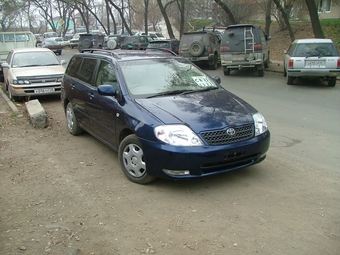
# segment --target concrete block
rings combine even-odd
[[[46,113],[44,109],[40,103],[39,100],[35,99],[36,100],[31,100],[25,103],[26,107],[26,109],[30,118],[32,125],[36,128],[45,128],[47,125],[47,117]]]

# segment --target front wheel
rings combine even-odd
[[[11,101],[19,101],[19,97],[18,96],[14,96],[11,91],[11,89],[8,85],[6,86],[8,90],[9,98]]]
[[[144,157],[144,153],[140,142],[137,136],[132,134],[123,139],[119,147],[118,156],[121,167],[123,172],[128,179],[133,182],[140,184],[146,184],[156,179],[155,177],[151,176],[147,173],[146,163]]]

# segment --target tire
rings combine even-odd
[[[226,68],[225,70],[224,68],[224,74],[225,76],[229,76],[231,71],[231,69],[230,68]]]
[[[269,68],[270,63],[269,56],[265,62],[264,61],[264,66],[265,68]]]
[[[122,171],[129,180],[136,183],[141,184],[146,184],[156,179],[155,177],[151,176],[147,173],[146,164],[142,147],[140,141],[136,135],[132,134],[124,138],[122,142],[120,143],[118,152],[118,156]]]
[[[293,85],[294,78],[290,76],[289,75],[287,72],[286,77],[286,81],[287,85]]]
[[[58,53],[60,56],[62,54],[62,50],[61,49]]]
[[[203,42],[199,41],[194,41],[190,43],[189,48],[189,52],[191,55],[192,56],[196,57],[200,56],[203,52],[204,50],[204,46]]]
[[[287,76],[287,72],[285,66],[284,69],[283,74],[285,78]]]
[[[336,79],[338,78],[335,77],[331,77],[328,82],[328,86],[331,87],[335,87],[336,83]]]
[[[216,70],[218,66],[218,59],[217,55],[214,55],[214,60],[213,65],[209,65],[209,68],[212,70]]]
[[[80,128],[77,120],[74,113],[73,107],[71,103],[72,102],[69,102],[66,107],[66,111],[65,111],[67,126],[70,133],[75,136],[78,135],[79,135],[83,132],[82,128]]]
[[[7,80],[6,89],[8,90],[9,98],[11,101],[16,101],[14,102],[19,101],[19,98],[21,97],[15,96],[13,95],[10,88],[8,84],[8,82]]]
[[[109,40],[107,43],[108,50],[109,49],[111,50],[116,49],[117,45],[117,42],[114,40]]]
[[[88,39],[84,39],[82,43],[81,42],[82,48],[82,49],[86,49],[91,47],[92,44],[90,40]]]
[[[257,69],[258,75],[258,77],[263,77],[264,75],[264,69],[259,69],[258,71]]]

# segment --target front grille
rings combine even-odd
[[[58,83],[58,79],[60,80],[62,77],[62,75],[51,75],[47,76],[43,76],[25,77],[18,77],[18,79],[23,80],[29,80],[31,84],[49,83]]]
[[[219,130],[215,131],[210,131],[201,133],[202,136],[206,142],[210,145],[224,145],[247,140],[253,137],[253,133],[254,133],[253,129],[253,125],[246,125],[248,126],[234,127],[235,133],[236,134],[230,135],[227,132],[228,129]]]

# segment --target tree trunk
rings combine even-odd
[[[315,38],[325,38],[322,27],[321,26],[317,10],[317,8],[316,4],[314,0],[305,0],[309,11],[310,17]]]
[[[286,12],[286,11],[280,3],[280,0],[273,0],[273,1],[281,13],[286,25],[289,32],[290,37],[292,42],[295,40],[295,36],[289,21],[289,13]]]
[[[225,11],[229,18],[231,23],[234,24],[238,23],[236,22],[236,18],[234,16],[232,12],[227,5],[228,4],[226,4],[221,0],[213,0]]]
[[[271,20],[271,12],[272,4],[272,0],[267,0],[265,14],[265,32],[268,36],[270,33],[270,26],[272,21]]]
[[[164,7],[162,3],[162,0],[157,0],[158,5],[165,21],[168,33],[170,38],[173,39],[175,38],[172,28],[169,18]]]

